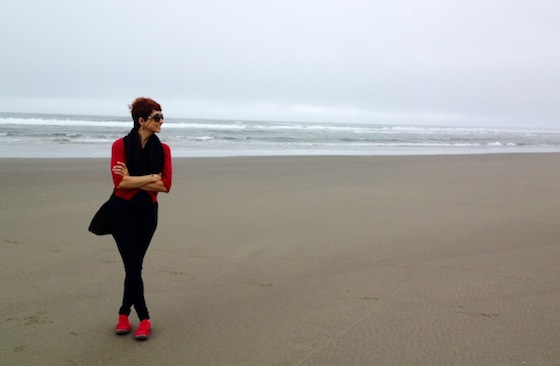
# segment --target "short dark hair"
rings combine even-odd
[[[153,110],[161,111],[161,105],[152,99],[150,98],[138,97],[128,106],[131,112],[132,118],[134,122],[134,127],[139,127],[139,119],[142,118],[146,119],[151,114]]]

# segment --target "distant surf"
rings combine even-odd
[[[160,138],[172,146],[174,156],[179,157],[261,155],[406,155],[429,154],[472,154],[498,152],[560,152],[560,130],[486,128],[478,127],[363,124],[225,120],[210,120],[170,118],[165,120]],[[0,113],[0,157],[109,157],[111,142],[128,132],[133,125],[129,117]]]

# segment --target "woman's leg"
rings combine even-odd
[[[151,197],[146,193],[140,193],[132,199],[137,203],[136,211],[136,220],[138,236],[138,246],[131,270],[132,274],[133,288],[132,294],[133,304],[140,320],[149,319],[149,313],[146,304],[144,294],[144,286],[142,278],[142,270],[144,258],[154,234],[157,226],[158,216],[158,204],[152,202]]]
[[[144,288],[142,278],[142,268],[143,260],[157,225],[157,203],[153,204],[148,194],[141,193],[129,201],[114,197],[110,205],[109,218],[114,238],[122,258],[125,269],[125,276],[123,300],[119,314],[129,315],[133,304],[140,320],[150,319],[144,296]]]

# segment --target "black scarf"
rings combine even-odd
[[[144,148],[142,148],[137,128],[133,128],[128,135],[124,137],[125,152],[127,160],[127,167],[128,171],[131,176],[138,176],[152,174],[161,174],[164,161],[163,147],[158,137],[154,133],[150,136]]]

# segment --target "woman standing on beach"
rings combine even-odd
[[[115,141],[112,146],[111,165],[115,191],[109,202],[108,209],[108,219],[111,230],[124,264],[125,272],[124,293],[116,331],[118,335],[130,333],[131,327],[128,317],[133,305],[141,322],[135,333],[135,339],[146,340],[150,334],[151,323],[144,296],[144,289],[142,277],[142,266],[144,257],[156,229],[158,220],[158,207],[157,196],[159,192],[169,192],[172,181],[172,169],[170,149],[168,145],[161,143],[156,134],[160,132],[164,120],[160,105],[151,98],[137,98],[130,106],[134,126],[128,135]]]

